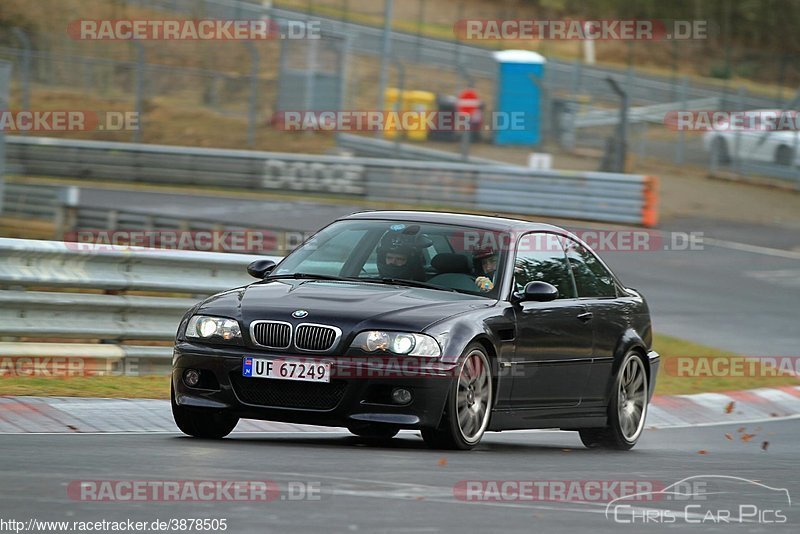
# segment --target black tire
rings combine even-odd
[[[731,160],[726,140],[721,137],[715,137],[712,142],[711,147],[712,157],[716,157],[716,161],[721,165],[726,165],[730,164]]]
[[[369,439],[382,440],[387,440],[392,438],[398,434],[399,428],[393,425],[374,423],[368,423],[352,423],[347,427],[350,432],[357,436]]]
[[[775,156],[775,164],[783,166],[790,166],[793,164],[794,156],[794,150],[790,147],[785,145],[781,145],[776,149]]]
[[[442,418],[438,427],[434,429],[429,428],[421,430],[422,438],[428,446],[435,449],[470,450],[478,444],[489,425],[492,404],[494,400],[491,363],[483,346],[478,343],[472,343],[465,350],[458,367],[456,377],[448,394]],[[464,419],[470,423],[469,429],[475,432],[466,431],[459,422],[459,413],[466,413]],[[462,382],[465,386],[473,379],[469,388],[461,387]],[[477,361],[482,362],[480,369],[476,368]]]
[[[638,352],[632,351],[627,353],[618,369],[610,396],[608,411],[608,426],[603,428],[591,428],[579,430],[580,439],[587,448],[603,448],[617,450],[629,450],[634,447],[641,435],[646,417],[649,402],[648,389],[648,379],[644,359]],[[621,396],[620,390],[626,369],[629,364],[637,367],[641,374],[641,385],[636,387],[636,399],[641,390],[642,398],[642,405],[635,429],[626,427],[625,417],[623,413],[628,413],[627,405],[620,409],[620,399],[627,403],[629,399]],[[631,385],[639,379],[632,378]],[[636,402],[632,400],[629,404],[634,404],[634,411]],[[635,399],[633,394],[628,398]]]
[[[173,417],[178,428],[184,433],[193,437],[205,439],[221,439],[228,435],[238,423],[239,418],[217,410],[191,408],[178,405],[175,400],[174,385],[171,389],[171,401]]]

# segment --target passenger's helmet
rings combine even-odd
[[[484,247],[476,249],[473,253],[473,261],[475,272],[479,275],[485,275],[482,262],[486,259],[496,255],[499,253],[492,247]]]

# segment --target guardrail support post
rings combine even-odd
[[[77,227],[77,215],[80,191],[78,187],[74,186],[68,186],[59,190],[58,197],[58,207],[56,211],[54,225],[55,223],[55,236],[57,240],[63,240],[66,234],[74,231]]]

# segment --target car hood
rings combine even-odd
[[[345,332],[366,329],[422,330],[427,326],[441,319],[475,309],[485,308],[493,305],[495,300],[452,292],[372,283],[298,280],[281,280],[254,284],[216,295],[202,303],[197,313],[226,316],[241,320],[246,328],[252,321],[265,319],[285,321],[295,323],[306,322],[327,324],[337,326]],[[309,314],[301,319],[292,318],[292,313],[297,310],[305,310]]]

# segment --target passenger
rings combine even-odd
[[[476,251],[473,255],[477,277],[475,281],[476,286],[483,292],[490,292],[494,287],[495,276],[497,271],[498,261],[498,253],[492,249],[482,249]]]

